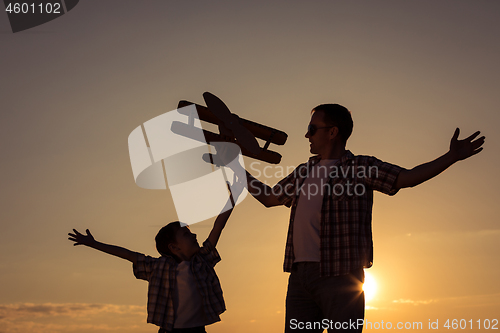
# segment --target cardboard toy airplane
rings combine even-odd
[[[189,117],[188,124],[180,122],[173,122],[171,130],[175,133],[181,135],[194,138],[195,136],[190,134],[194,128],[194,118],[197,114],[184,107],[195,104],[199,119],[219,126],[219,133],[214,133],[209,131],[203,130],[206,143],[223,141],[236,143],[241,149],[243,155],[270,163],[275,164],[280,163],[282,157],[279,153],[267,149],[271,143],[282,145],[286,142],[288,135],[284,132],[252,121],[241,118],[236,115],[231,113],[225,104],[218,97],[206,91],[203,96],[208,107],[203,106],[187,101],[180,101],[178,105],[178,112]],[[261,148],[255,137],[264,140],[265,144]]]

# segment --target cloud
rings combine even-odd
[[[428,251],[436,251],[441,255],[447,257],[451,255],[456,256],[458,255],[469,258],[473,257],[478,258],[483,261],[492,257],[500,250],[500,244],[498,241],[500,237],[500,229],[482,229],[478,230],[454,230],[430,232],[412,233],[399,236],[399,241],[403,240],[405,243],[410,242],[415,246],[425,246]]]
[[[394,303],[407,304],[411,304],[416,306],[419,305],[426,305],[428,304],[437,302],[439,300],[432,300],[434,299],[426,300],[418,300],[404,299],[400,299],[399,300],[395,300],[391,301]]]
[[[480,238],[499,237],[500,235],[500,229],[484,229],[480,230],[456,231],[451,230],[444,232],[430,232],[412,233],[408,233],[403,236],[410,237],[419,239],[424,240],[437,240],[441,241],[444,239],[449,239],[456,240],[456,238],[471,238],[476,239]]]
[[[500,229],[489,229],[485,230],[481,230],[474,233],[478,235],[479,236],[500,236]]]
[[[491,294],[469,295],[454,297],[448,297],[436,299],[423,300],[419,300],[403,299],[393,300],[392,303],[407,304],[416,305],[425,305],[438,303],[442,304],[446,304],[455,307],[474,307],[491,306],[495,306],[500,304],[500,293],[495,293]]]
[[[145,306],[127,305],[105,304],[73,303],[43,303],[39,304],[31,303],[19,303],[15,304],[0,304],[0,333],[14,333],[29,332],[33,333],[92,332],[107,332],[111,331],[123,333],[147,332],[150,326],[146,324],[147,311]]]
[[[365,310],[379,310],[379,308],[377,307],[375,307],[367,305],[365,306]]]
[[[470,295],[464,296],[447,298],[446,300],[453,303],[454,307],[466,308],[479,307],[492,307],[497,308],[500,304],[500,293],[493,293],[491,294]]]
[[[59,316],[80,317],[105,313],[144,315],[146,312],[146,306],[125,305],[105,304],[69,303],[61,303],[57,304],[53,303],[44,303],[40,304],[28,303],[21,303],[19,304],[6,304],[0,305],[0,320],[7,318],[12,319],[22,317],[30,317]]]

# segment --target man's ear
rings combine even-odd
[[[330,139],[335,139],[333,138],[338,137],[339,133],[339,131],[338,127],[335,126],[330,129]]]

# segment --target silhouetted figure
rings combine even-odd
[[[381,161],[374,157],[353,155],[346,147],[346,143],[352,132],[353,124],[350,112],[343,106],[336,104],[322,104],[313,109],[306,136],[310,142],[310,151],[314,156],[296,168],[292,173],[275,185],[272,189],[247,173],[249,192],[267,207],[286,205],[291,211],[285,254],[284,271],[290,273],[286,302],[285,333],[299,331],[318,332],[339,330],[353,332],[361,332],[364,318],[364,295],[362,289],[364,278],[363,268],[371,268],[373,260],[372,231],[371,227],[373,196],[374,190],[393,196],[402,188],[415,186],[437,175],[456,162],[481,152],[485,137],[474,140],[480,133],[475,133],[463,140],[458,140],[459,132],[458,127],[451,140],[450,151],[433,161],[418,166],[410,170]]]
[[[219,280],[213,267],[221,260],[216,248],[221,233],[232,211],[231,199],[237,200],[243,186],[233,187],[233,197],[228,201],[227,205],[215,220],[214,225],[206,241],[201,248],[196,239],[196,235],[191,232],[188,226],[184,226],[178,221],[170,223],[161,229],[155,237],[156,247],[161,257],[155,258],[117,246],[97,242],[87,228],[85,236],[73,228],[74,233],[69,233],[69,240],[74,241],[76,245],[84,245],[127,260],[133,263],[133,271],[136,278],[149,281],[148,291],[147,322],[160,326],[159,333],[205,333],[205,326],[220,321],[219,315],[225,311],[225,305]]]

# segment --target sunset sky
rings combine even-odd
[[[500,122],[500,1],[393,1],[247,1],[83,0],[72,10],[58,19],[28,30],[12,34],[6,13],[0,14],[0,150],[1,154],[0,201],[0,333],[98,332],[157,333],[156,326],[146,323],[147,282],[134,279],[131,263],[82,246],[74,248],[66,235],[73,229],[90,229],[97,240],[155,256],[154,237],[161,226],[178,219],[169,190],[145,190],[135,185],[127,145],[128,134],[143,122],[176,108],[180,99],[203,104],[203,91],[216,93],[238,116],[285,131],[289,138],[284,146],[270,146],[284,156],[279,166],[245,158],[247,170],[271,186],[283,177],[283,171],[309,159],[309,142],[304,137],[312,108],[321,103],[340,103],[351,110],[355,127],[346,147],[355,154],[372,155],[408,169],[446,154],[455,128],[461,128],[461,139],[479,129],[486,138],[483,153],[453,166],[433,180],[390,197],[375,193],[373,214],[374,266],[368,270],[378,287],[375,296],[367,303],[366,320],[373,323],[421,322],[425,332],[437,320],[442,331],[446,320],[465,320],[468,330],[486,322],[500,329],[500,235],[499,208]],[[221,322],[207,327],[209,333],[283,332],[288,273],[281,271],[290,210],[284,207],[266,208],[249,196],[234,210],[217,246],[223,260],[216,267],[228,306]],[[191,226],[201,243],[208,235],[214,218]]]

